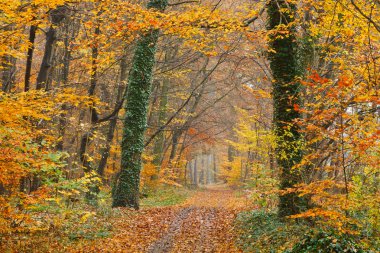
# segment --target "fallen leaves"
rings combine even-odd
[[[237,213],[247,207],[244,197],[237,197],[235,192],[222,186],[217,186],[210,189],[198,191],[182,205],[147,209],[137,212],[127,209],[119,209],[121,216],[113,221],[114,235],[112,238],[100,239],[88,242],[82,242],[69,250],[71,252],[242,252],[234,246],[235,236],[233,224]]]

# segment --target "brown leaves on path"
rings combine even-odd
[[[167,230],[172,220],[176,215],[179,209],[175,207],[164,207],[162,208],[155,208],[143,210],[137,212],[133,210],[119,208],[122,214],[120,218],[115,219],[112,223],[113,229],[113,236],[110,238],[98,239],[91,241],[85,241],[86,245],[78,245],[69,252],[147,252],[148,246],[161,237],[162,233]]]
[[[245,201],[244,197],[238,197],[234,191],[223,186],[213,186],[206,189],[198,191],[188,200],[183,205],[160,208],[154,208],[140,211],[131,216],[127,216],[114,221],[114,237],[94,241],[90,244],[82,247],[76,252],[147,252],[151,253],[168,252],[242,252],[234,246],[234,241],[235,237],[233,223],[237,213],[245,208]],[[126,210],[123,212],[132,212]]]

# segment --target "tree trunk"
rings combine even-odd
[[[10,92],[12,88],[13,88],[15,84],[16,64],[16,58],[11,55],[6,55],[8,56],[4,56],[3,63],[2,83],[2,87],[1,88],[3,92]]]
[[[53,48],[54,43],[56,39],[56,29],[52,26],[51,25],[46,35],[46,40],[44,54],[41,64],[37,79],[36,89],[39,90],[37,89],[47,88],[47,85],[46,85],[48,77],[48,74],[51,67],[51,59]]]
[[[30,81],[32,64],[34,49],[34,44],[36,35],[37,27],[36,25],[32,25],[30,28],[29,35],[29,43],[30,43],[27,54],[26,67],[25,73],[24,90],[25,92],[29,91],[30,87]]]
[[[168,95],[169,81],[166,77],[162,82],[161,97],[159,106],[158,125],[159,127],[166,123],[166,119],[167,109]],[[157,134],[156,140],[154,144],[153,150],[154,154],[153,164],[155,165],[157,169],[157,173],[159,173],[160,168],[163,155],[163,152],[165,137],[164,131],[161,131],[161,132]]]
[[[218,179],[217,181],[217,172],[218,174],[216,163],[216,157],[214,152],[213,157],[213,182],[216,183],[217,183]]]
[[[58,7],[50,12],[50,16],[52,24],[46,34],[46,40],[44,54],[40,69],[38,73],[37,80],[36,89],[38,90],[43,88],[47,88],[47,82],[49,71],[51,67],[51,59],[53,50],[53,46],[55,42],[56,38],[56,29],[54,26],[58,25],[60,21],[64,20],[66,7],[62,6]],[[31,180],[30,188],[30,192],[34,192],[39,188],[41,184],[41,180],[39,174],[34,174]],[[29,67],[29,75],[28,86],[30,89],[30,73],[32,62],[32,57],[28,63],[30,64],[26,66],[28,70]],[[33,41],[33,48],[34,50],[35,30],[33,35],[31,31],[30,41]],[[31,52],[31,57],[33,54],[33,49]],[[29,50],[28,52],[28,61],[29,59]],[[25,89],[27,86],[25,84]]]
[[[2,60],[2,76],[1,81],[2,79],[2,85],[1,90],[6,93],[11,91],[15,84],[16,66],[16,59],[13,55],[9,54],[5,54],[1,60]],[[9,26],[4,28],[5,31],[12,31],[14,28],[13,24]]]
[[[299,85],[295,78],[300,75],[299,67],[297,63],[297,46],[294,27],[288,27],[288,36],[278,36],[275,31],[271,36],[270,47],[273,51],[269,54],[270,66],[273,76],[274,124],[277,146],[277,163],[281,169],[280,180],[280,189],[286,189],[291,187],[300,182],[301,171],[291,169],[301,161],[302,155],[300,147],[301,137],[298,127],[294,124],[294,120],[300,118],[300,113],[295,108],[295,104],[300,104],[300,98]],[[296,12],[296,6],[283,0],[271,0],[267,7],[269,20],[268,25],[268,29],[276,31],[280,25],[287,25],[294,20]],[[279,218],[298,213],[305,207],[304,201],[295,194],[280,195],[279,208]],[[284,9],[287,11],[280,11]]]
[[[112,142],[117,124],[117,119],[118,113],[116,113],[116,115],[111,119],[109,123],[109,127],[106,138],[106,143],[105,147],[101,149],[101,157],[97,171],[99,175],[103,177],[104,176],[104,172],[110,152]],[[126,56],[122,56],[124,57],[121,59],[120,68],[120,81],[117,93],[116,103],[115,106],[115,110],[117,110],[118,104],[121,103],[123,93],[124,89],[127,89],[125,83],[127,76],[127,65]]]
[[[197,155],[194,159],[194,168],[193,179],[193,183],[196,188],[198,185],[198,174],[197,161],[198,157]]]
[[[69,38],[70,30],[69,32],[70,25],[70,21],[67,21],[64,28],[65,30],[64,46],[63,59],[62,77],[62,81],[63,85],[67,85],[69,79],[69,75],[71,56],[71,51],[69,43],[71,38]],[[66,113],[63,113],[68,110],[68,106],[64,103],[61,108],[63,112],[60,114],[58,127],[58,131],[59,141],[57,145],[57,149],[58,151],[62,151],[63,149],[64,139],[63,139],[65,134],[67,123],[67,118]]]
[[[96,129],[96,124],[98,120],[97,112],[95,108],[95,104],[90,105],[90,127],[89,131],[83,134],[81,139],[79,153],[79,157],[83,167],[84,167],[85,172],[89,172],[93,170],[89,161],[87,157],[87,149],[90,143],[92,137]],[[91,97],[95,95],[95,91],[97,84],[98,79],[97,76],[98,75],[97,71],[98,51],[98,47],[94,46],[92,49],[92,60],[91,67],[90,86],[87,94]],[[95,29],[95,33],[96,37],[100,34],[100,29],[98,24]]]
[[[165,125],[167,116],[168,91],[171,81],[169,77],[164,77],[162,81],[161,93],[160,94],[160,99],[157,124],[159,128]],[[154,144],[153,151],[154,156],[153,163],[156,167],[158,176],[160,170],[164,152],[163,153],[165,139],[165,135],[164,131],[160,131],[156,136],[156,140]],[[173,61],[178,50],[178,45],[175,45],[174,48],[170,48],[166,49],[165,56],[164,58],[166,63]],[[164,70],[169,70],[168,65]]]
[[[126,95],[126,116],[124,121],[123,134],[121,149],[121,170],[113,191],[113,207],[129,206],[139,210],[139,193],[141,162],[141,157],[144,146],[144,136],[146,128],[148,107],[151,89],[153,69],[155,62],[156,45],[158,40],[159,30],[152,30],[146,34],[142,35],[136,46],[136,49],[132,63],[132,68],[128,80],[128,91]],[[160,10],[164,10],[168,4],[167,0],[150,0],[148,4],[148,8],[152,8]]]
[[[180,129],[175,129],[173,132],[172,141],[172,145],[171,152],[169,157],[169,161],[168,162],[170,167],[170,164],[173,160],[175,157],[177,153],[178,141],[182,134],[182,130]]]
[[[5,54],[1,60],[2,70],[2,76],[1,81],[2,79],[2,85],[1,90],[4,92],[10,92],[12,88],[13,88],[15,84],[16,64],[16,58],[11,54]],[[4,28],[3,27],[4,31],[11,31],[14,29],[14,25],[9,25]]]

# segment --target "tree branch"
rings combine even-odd
[[[193,3],[199,3],[199,1],[195,0],[188,0],[190,1],[186,1],[175,3],[169,3],[168,6],[176,6],[184,4]]]
[[[351,3],[358,12],[373,25],[378,32],[380,32],[380,27],[375,21],[374,22],[372,18],[367,15],[358,7],[354,1],[355,0],[351,0]]]
[[[247,27],[248,26],[252,23],[256,21],[264,12],[266,8],[266,5],[264,5],[257,15],[253,17],[243,21],[243,27]]]
[[[149,139],[145,142],[145,147],[149,145],[156,136],[168,126],[185,107],[190,101],[192,97],[196,96],[197,94],[197,89],[203,85],[208,79],[209,77],[217,68],[223,61],[223,57],[227,54],[225,52],[219,59],[217,63],[215,65],[203,79],[192,91],[189,96],[186,100],[174,114],[168,119],[166,123],[157,129],[157,131],[151,135]]]

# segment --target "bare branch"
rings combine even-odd
[[[260,10],[258,14],[258,15],[255,16],[244,21],[243,22],[243,27],[246,27],[250,25],[250,24],[255,22],[264,12],[266,8],[265,4]]]
[[[190,1],[186,1],[175,3],[169,3],[168,6],[176,6],[184,4],[193,3],[199,3],[199,1],[195,0],[188,0]]]
[[[355,0],[351,0],[351,2],[352,4],[359,13],[373,25],[378,32],[380,32],[380,27],[372,18],[367,15],[358,7],[354,1]]]

